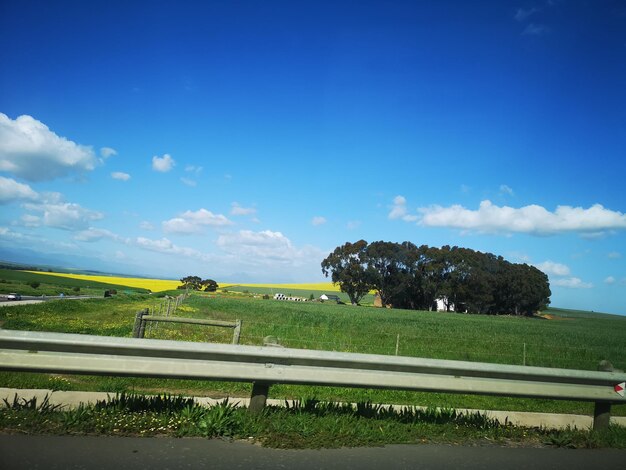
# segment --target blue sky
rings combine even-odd
[[[553,306],[626,314],[626,16],[624,1],[571,1],[253,2],[107,2],[2,0],[0,6],[0,253],[3,257],[63,261],[69,266],[162,277],[195,274],[225,282],[310,282],[323,280],[319,262],[339,244],[360,239],[463,246],[538,266],[550,276]]]

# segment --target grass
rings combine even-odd
[[[340,292],[339,286],[335,285],[331,282],[323,282],[321,283],[310,283],[292,284],[286,283],[282,284],[278,283],[272,284],[240,284],[220,285],[221,287],[230,289],[235,287],[249,289],[265,289],[272,290],[275,292],[282,292],[291,289],[295,290],[310,291],[333,292]]]
[[[348,295],[339,291],[338,285],[324,290],[324,286],[332,286],[332,283],[320,283],[318,284],[312,284],[292,285],[288,284],[282,285],[252,285],[248,284],[221,286],[220,290],[222,293],[229,292],[251,296],[269,295],[271,298],[275,293],[280,293],[291,296],[304,298],[308,300],[312,295],[314,299],[318,299],[322,294],[327,294],[331,293],[338,296],[343,303],[350,303]],[[366,294],[359,304],[373,306],[374,298],[373,294]]]
[[[132,394],[122,394],[91,405],[85,405],[67,411],[49,404],[48,397],[38,404],[36,399],[5,401],[6,407],[0,410],[0,426],[5,432],[127,436],[224,437],[249,440],[268,446],[286,448],[326,448],[424,443],[440,443],[472,445],[550,446],[576,448],[594,448],[603,447],[626,448],[626,428],[615,427],[599,432],[570,429],[555,431],[538,428],[515,427],[480,414],[461,414],[452,410],[440,409],[415,410],[406,408],[399,410],[366,402],[359,403],[355,406],[321,402],[315,399],[303,399],[283,407],[267,407],[261,414],[251,414],[227,400],[212,407],[203,407],[186,398],[163,395],[148,397]]]
[[[394,355],[398,347],[399,355],[484,362],[594,370],[600,360],[608,359],[619,369],[626,369],[623,347],[626,342],[626,317],[568,310],[550,309],[546,312],[551,319],[502,316],[497,317],[350,306],[331,303],[302,303],[265,300],[248,295],[195,293],[175,312],[176,316],[243,321],[241,344],[261,345],[265,336],[275,336],[285,347]],[[113,298],[66,302],[58,301],[0,309],[0,321],[3,328],[39,331],[52,331],[130,337],[136,312],[141,309],[162,310],[165,300],[155,295],[121,294]],[[592,414],[591,403],[397,391],[275,385],[269,390],[272,398],[295,398],[305,395],[313,395],[324,401],[368,402],[450,407]],[[73,390],[164,392],[211,396],[250,396],[250,384],[237,383],[83,376],[62,377],[45,374],[0,373],[0,386],[23,388],[45,388]],[[233,331],[225,328],[162,324],[148,328],[146,337],[180,340],[230,343]],[[613,415],[626,415],[626,405],[613,406]],[[87,282],[70,279],[66,282]]]

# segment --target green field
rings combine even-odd
[[[194,294],[176,311],[176,316],[243,321],[241,344],[261,345],[265,336],[275,336],[285,347],[394,355],[397,347],[398,355],[510,364],[595,370],[600,360],[609,359],[617,368],[626,369],[626,317],[568,310],[548,309],[550,319],[502,316],[489,316],[413,311],[321,303],[274,301],[251,295],[229,294]],[[0,320],[2,328],[41,331],[52,331],[130,337],[135,314],[141,308],[162,309],[167,301],[154,295],[138,294],[121,294],[114,298],[76,301],[53,301],[42,304],[0,308]],[[592,414],[593,404],[585,403],[411,392],[275,385],[269,393],[272,398],[298,398],[310,395],[322,400],[363,401],[434,406],[564,412]],[[8,387],[114,391],[170,392],[212,396],[247,396],[250,392],[250,384],[213,382],[101,377],[62,377],[44,374],[0,373],[0,386]],[[160,324],[157,328],[148,329],[146,337],[193,341],[230,342],[233,331],[211,327]],[[626,415],[626,406],[615,406],[614,415]],[[75,281],[60,278],[59,282]]]
[[[227,285],[220,288],[222,291],[233,292],[245,294],[269,295],[271,297],[277,293],[281,293],[287,296],[299,297],[309,299],[312,294],[314,299],[318,299],[323,294],[337,295],[345,303],[350,303],[348,295],[344,293],[340,292],[320,290],[272,287],[262,287],[242,285]],[[373,305],[374,297],[372,294],[365,295],[360,303],[363,305]]]
[[[102,296],[105,290],[115,289],[122,291],[143,293],[148,292],[146,289],[134,288],[118,284],[110,284],[101,282],[80,280],[46,274],[39,274],[25,271],[6,269],[0,269],[0,294],[5,294],[13,292],[29,296],[55,296],[62,293],[65,295],[95,295]],[[36,281],[40,284],[35,288],[30,285]]]

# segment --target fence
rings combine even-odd
[[[594,429],[606,428],[609,424],[611,405],[626,403],[623,392],[626,375],[622,372],[585,371],[405,357],[237,345],[198,343],[160,340],[54,333],[0,330],[0,370],[14,371],[178,378],[253,382],[250,411],[258,411],[263,408],[271,385],[280,383],[306,385],[335,386],[510,396],[595,402]]]
[[[174,323],[191,324],[229,328],[233,328],[233,335],[232,344],[239,344],[242,322],[238,320],[231,322],[216,320],[210,320],[190,318],[149,315],[149,309],[144,309],[136,314],[133,330],[133,338],[144,338],[147,322],[155,322],[156,325],[159,322]]]

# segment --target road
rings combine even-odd
[[[0,298],[0,306],[9,306],[24,305],[40,303],[47,301],[56,300],[76,300],[97,298],[101,298],[101,296],[66,296],[62,297],[56,296],[22,296],[22,300],[7,300],[4,298]]]
[[[437,445],[397,445],[375,448],[356,448],[313,450],[285,450],[269,449],[243,442],[227,442],[223,440],[153,438],[0,435],[0,469],[53,469],[107,469],[158,470],[183,468],[240,469],[293,469],[305,470],[338,468],[342,470],[360,469],[467,469],[558,469],[623,468],[626,461],[626,451],[612,449],[590,450],[576,450],[545,448],[470,447]]]

